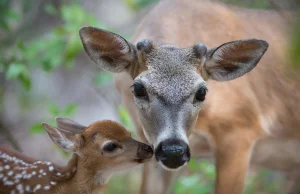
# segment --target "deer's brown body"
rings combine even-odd
[[[68,119],[57,119],[59,128],[44,124],[45,128],[54,142],[67,151],[71,151],[75,152],[66,167],[60,167],[48,161],[39,161],[28,157],[8,148],[0,147],[0,194],[7,194],[28,193],[43,194],[102,194],[109,179],[113,172],[132,167],[149,160],[153,153],[150,147],[136,141],[131,138],[130,133],[117,123],[110,121],[95,122],[87,128]],[[121,147],[117,147],[111,153],[103,148],[112,142]]]
[[[281,170],[292,171],[300,165],[300,158],[296,152],[299,148],[300,132],[300,120],[297,116],[300,109],[299,77],[287,71],[287,27],[282,17],[274,11],[254,10],[231,7],[224,4],[206,0],[163,0],[143,19],[132,40],[136,47],[121,37],[103,30],[87,27],[81,29],[80,34],[85,50],[92,60],[106,70],[119,73],[115,76],[115,84],[136,126],[140,137],[154,145],[156,160],[168,168],[177,168],[184,165],[189,152],[184,143],[188,143],[187,136],[190,140],[189,145],[192,150],[192,156],[215,156],[217,173],[215,194],[241,194],[246,173],[250,160],[256,164]],[[153,170],[154,164],[145,164],[141,194],[167,193],[175,174],[160,168]],[[206,96],[204,91],[195,83],[203,83],[209,90]],[[252,40],[233,41],[248,38],[263,39],[261,40]],[[196,42],[200,42],[211,49],[207,51],[205,46]]]
[[[300,159],[295,151],[299,149],[300,131],[300,119],[298,115],[300,108],[299,100],[300,96],[299,79],[285,71],[287,55],[287,41],[286,37],[287,28],[283,18],[276,11],[253,10],[234,8],[216,2],[189,0],[180,0],[170,1],[166,0],[159,3],[146,17],[140,25],[133,39],[134,43],[143,39],[148,39],[167,44],[174,44],[185,47],[199,41],[209,47],[214,47],[228,41],[252,37],[266,40],[270,45],[269,49],[256,68],[248,74],[230,82],[218,82],[211,80],[207,81],[209,90],[204,107],[200,112],[193,132],[204,136],[211,146],[204,143],[202,148],[195,146],[191,156],[202,156],[208,152],[215,154],[217,161],[217,177],[216,194],[240,194],[243,188],[244,178],[248,164],[250,147],[254,146],[251,162],[264,167],[290,171],[295,171],[296,166],[300,165]],[[139,70],[132,71],[132,75],[122,73],[116,75],[116,86],[122,97],[136,124],[140,136],[144,138],[141,126],[135,111],[135,104],[129,87],[132,83],[132,77],[143,72],[143,67]],[[141,193],[154,193],[154,189],[149,185],[153,183],[150,178],[146,178]],[[164,193],[168,191],[170,176],[164,176],[163,184],[158,192]],[[255,147],[253,142],[261,138],[268,138],[264,140],[259,140]],[[150,177],[151,170],[144,170],[148,174],[144,177]],[[193,141],[198,141],[197,137],[193,137]],[[296,139],[291,142],[289,138]]]

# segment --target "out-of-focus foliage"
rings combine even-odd
[[[118,109],[118,113],[120,118],[121,123],[129,130],[135,129],[134,128],[134,126],[132,122],[131,118],[124,106],[120,106]]]
[[[1,28],[8,32],[9,30],[10,32],[10,25],[12,22],[16,22],[18,21],[20,17],[18,13],[12,10],[6,8],[9,2],[9,0],[1,0],[0,3],[0,28]]]
[[[132,9],[136,11],[148,5],[159,1],[157,0],[124,0],[127,5]]]
[[[220,0],[225,3],[229,3],[234,5],[244,7],[251,8],[264,9],[271,8],[271,5],[269,0]]]
[[[40,121],[38,122],[29,129],[29,132],[32,134],[37,134],[42,133],[45,131],[41,124],[43,122],[45,122],[54,126],[56,125],[54,119],[54,118],[59,117],[69,117],[73,116],[76,112],[77,108],[77,105],[75,104],[70,104],[63,108],[61,108],[56,104],[51,104],[49,105],[48,106],[48,110],[50,117],[49,119],[43,119],[43,121]]]
[[[205,161],[198,162],[195,160],[191,160],[188,165],[188,167],[189,173],[185,176],[181,176],[174,185],[173,188],[173,192],[176,194],[195,194],[199,193],[204,194],[208,194],[212,192],[214,184],[215,176],[215,167],[212,163]]]
[[[291,39],[290,44],[290,53],[291,65],[295,68],[299,69],[300,67],[300,7],[298,13],[298,18],[293,26],[292,31]]]
[[[78,37],[78,32],[79,28],[87,24],[100,27],[106,29],[104,25],[97,23],[94,17],[88,14],[77,4],[64,5],[58,9],[50,4],[45,6],[45,10],[50,14],[59,16],[63,24],[53,29],[49,33],[42,37],[39,37],[30,42],[18,41],[10,47],[6,48],[0,53],[1,57],[0,63],[3,71],[5,72],[7,80],[19,80],[22,85],[29,91],[31,85],[30,72],[30,68],[39,68],[45,71],[51,71],[61,66],[69,68],[74,64],[74,59],[83,49],[79,38]],[[8,17],[10,18],[13,12],[9,10],[7,12]]]

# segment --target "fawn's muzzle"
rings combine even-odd
[[[156,149],[155,154],[156,160],[162,162],[162,164],[168,168],[172,169],[176,169],[190,161],[190,152],[189,147],[186,143],[181,140],[177,139],[170,139],[164,141],[160,143]]]
[[[137,161],[141,163],[144,162],[145,162],[151,159],[153,155],[153,153],[154,153],[152,148],[151,147],[151,146],[141,143],[140,144],[137,151],[137,159],[138,157]]]

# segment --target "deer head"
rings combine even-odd
[[[107,120],[96,122],[87,127],[86,127],[68,119],[58,118],[57,123],[58,127],[56,127],[43,123],[43,126],[46,130],[54,143],[65,151],[75,153],[79,156],[80,160],[85,161],[86,163],[92,171],[96,172],[101,170],[103,172],[107,171],[109,174],[113,172],[132,167],[150,160],[152,156],[153,152],[151,147],[147,145],[137,141],[132,138],[130,133],[122,126],[115,122]]]
[[[260,60],[268,47],[268,43],[262,40],[253,39],[233,41],[221,45],[215,48],[209,49],[204,45],[199,43],[186,48],[180,48],[174,45],[163,45],[147,40],[142,40],[135,46],[128,42],[119,35],[100,29],[92,27],[82,27],[79,32],[83,45],[88,56],[104,70],[114,72],[120,72],[125,71],[132,75],[133,81],[133,95],[146,138],[155,147],[155,156],[158,162],[168,169],[176,169],[185,164],[189,161],[190,155],[188,137],[194,125],[200,110],[203,105],[207,91],[206,80],[211,79],[218,81],[229,81],[237,78],[252,70]]]

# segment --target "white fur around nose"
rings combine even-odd
[[[180,140],[181,140],[187,144],[188,146],[189,144],[188,137],[187,137],[185,129],[182,127],[181,128],[181,123],[185,122],[184,121],[184,115],[182,115],[183,113],[179,114],[178,112],[179,116],[176,122],[177,122],[177,124],[171,123],[173,122],[170,118],[166,117],[165,121],[166,123],[164,127],[161,130],[155,142],[154,141],[154,146],[157,147],[159,143],[160,143],[168,139],[171,139],[175,137]],[[174,128],[167,127],[169,126],[176,126],[175,130]]]

